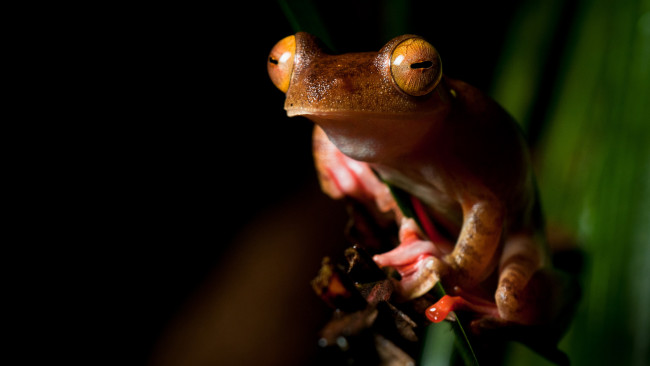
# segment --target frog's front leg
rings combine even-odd
[[[497,198],[489,194],[482,194],[480,199],[464,199],[461,203],[463,214],[463,222],[460,233],[453,251],[445,257],[445,261],[451,266],[451,273],[445,282],[451,282],[451,285],[469,289],[477,285],[488,277],[492,270],[501,241],[505,216],[505,207]]]
[[[547,287],[548,277],[538,270],[544,267],[546,257],[542,250],[544,246],[537,241],[544,239],[535,235],[534,230],[509,233],[507,238],[502,239],[505,213],[502,203],[487,194],[488,199],[477,201],[468,201],[462,204],[465,218],[456,246],[447,259],[452,268],[450,281],[462,289],[470,289],[485,279],[492,271],[496,262],[495,256],[499,255],[498,267],[499,273],[498,285],[494,297],[500,320],[524,324],[531,324],[539,321],[542,316],[539,312],[551,309],[541,304],[544,294],[543,288]],[[497,251],[502,241],[504,242],[502,251]]]

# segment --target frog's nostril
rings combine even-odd
[[[275,65],[278,65],[279,61],[278,63],[278,60],[272,57],[269,57],[269,62]]]
[[[433,62],[431,61],[422,61],[424,62],[420,62],[412,63],[410,66],[411,69],[425,69],[430,68],[433,66]]]

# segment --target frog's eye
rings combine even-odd
[[[413,96],[421,96],[430,92],[436,87],[442,76],[441,62],[438,54],[434,47],[426,41],[420,38],[410,38],[403,41],[396,46],[391,55],[390,65],[391,75],[394,82],[401,91]]]
[[[267,66],[268,72],[272,81],[277,88],[286,93],[288,90],[294,63],[294,58],[296,47],[295,36],[291,35],[283,39],[276,44],[271,51],[268,60]]]

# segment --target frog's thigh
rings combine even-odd
[[[535,322],[534,309],[536,305],[533,299],[537,297],[538,287],[530,281],[534,274],[544,265],[539,243],[536,243],[533,235],[520,234],[511,236],[506,240],[500,262],[500,273],[498,286],[495,296],[495,300],[498,308],[499,314],[503,319],[520,323],[528,323]]]

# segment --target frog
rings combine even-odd
[[[351,198],[363,203],[379,216],[386,215],[397,223],[399,242],[393,249],[373,255],[373,260],[380,268],[392,268],[400,274],[396,287],[401,298],[409,300],[425,295],[440,281],[448,295],[427,309],[427,317],[433,321],[452,318],[455,310],[472,311],[476,320],[492,324],[541,325],[557,319],[563,308],[562,278],[553,268],[531,155],[520,126],[499,104],[478,88],[443,74],[441,57],[434,46],[421,36],[408,34],[393,38],[378,51],[336,54],[326,51],[316,37],[302,31],[280,40],[271,50],[267,63],[268,73],[275,86],[285,93],[284,107],[288,117],[302,116],[313,122],[313,154],[321,190],[334,199]],[[408,193],[417,216],[411,218],[404,215],[391,192],[393,188]]]

